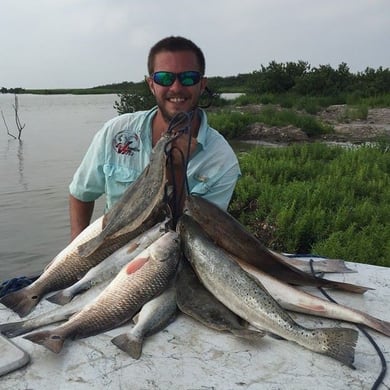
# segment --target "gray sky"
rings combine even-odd
[[[158,40],[169,35],[181,35],[191,39],[202,48],[206,57],[206,76],[227,76],[251,72],[269,64],[273,60],[281,62],[305,60],[313,67],[328,64],[335,68],[342,62],[347,62],[352,72],[363,71],[367,68],[390,67],[390,0],[187,0],[0,0],[0,87],[47,88],[81,88],[127,81],[140,82],[146,73],[146,58],[150,47]]]

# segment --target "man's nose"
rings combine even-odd
[[[170,87],[170,89],[177,90],[179,90],[183,88],[183,87],[178,78],[179,77],[176,77],[173,83]]]

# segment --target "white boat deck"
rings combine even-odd
[[[94,337],[67,342],[59,355],[19,337],[12,340],[30,355],[30,362],[25,366],[7,374],[0,378],[0,389],[133,389],[201,390],[260,389],[370,389],[381,371],[380,360],[376,352],[364,335],[360,333],[355,356],[355,371],[332,359],[309,351],[291,342],[265,337],[254,343],[236,337],[228,333],[221,333],[207,328],[183,314],[179,314],[178,318],[163,331],[146,339],[141,359],[134,360],[109,342],[113,336],[123,332],[125,326]],[[376,288],[361,295],[330,290],[330,295],[339,302],[358,309],[390,322],[390,268],[377,267],[347,262],[347,266],[359,272],[326,277]],[[307,326],[355,326],[341,322],[293,314],[298,323]],[[384,354],[386,361],[390,361],[390,339],[374,331],[368,330]],[[19,320],[18,316],[1,305],[0,310],[0,323]],[[54,305],[44,300],[30,316],[34,316]],[[390,389],[390,375],[387,375],[379,388]]]

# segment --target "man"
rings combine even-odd
[[[148,163],[152,149],[156,143],[166,131],[171,120],[180,112],[190,113],[192,118],[189,132],[178,137],[174,143],[173,166],[175,183],[180,187],[184,180],[183,155],[186,159],[188,151],[190,157],[186,172],[190,192],[206,198],[226,210],[240,172],[236,156],[227,142],[217,131],[208,126],[206,113],[198,107],[199,100],[207,85],[205,74],[205,60],[202,51],[191,41],[182,37],[171,36],[161,40],[151,48],[148,58],[148,69],[149,75],[146,79],[151,92],[155,97],[157,106],[150,110],[121,115],[108,121],[95,136],[69,187],[70,191],[70,211],[71,239],[75,238],[90,222],[94,206],[94,201],[102,195],[106,194],[106,211],[119,199],[129,185],[137,179]]]

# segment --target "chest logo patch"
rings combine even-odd
[[[140,140],[138,135],[134,133],[131,133],[127,130],[123,130],[125,131],[118,132],[113,139],[112,144],[115,151],[119,154],[127,155],[132,156],[135,152],[139,152]]]

